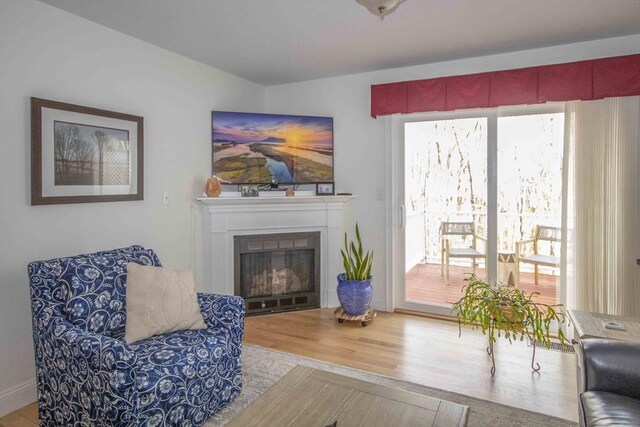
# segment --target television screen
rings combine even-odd
[[[219,178],[234,184],[266,184],[274,181],[285,184],[301,184],[333,181],[333,117],[318,117],[213,111],[212,116],[212,172]]]

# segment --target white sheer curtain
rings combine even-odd
[[[570,146],[567,226],[567,307],[616,315],[640,316],[640,266],[635,262],[640,256],[640,97],[625,97],[591,101],[575,101],[566,104],[566,142]]]

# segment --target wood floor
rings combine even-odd
[[[338,324],[334,318],[332,309],[316,309],[280,314],[251,317],[247,319],[245,342],[394,377],[401,379],[567,419],[577,422],[576,371],[574,355],[551,350],[537,350],[537,360],[542,368],[539,374],[531,371],[531,348],[524,342],[499,341],[495,347],[497,371],[493,378],[490,374],[490,357],[486,354],[487,341],[480,331],[464,328],[459,339],[457,323],[398,313],[380,313],[365,329],[356,322]]]
[[[442,275],[440,264],[420,264],[414,266],[406,275],[406,286],[407,300],[420,303],[449,304],[458,300],[461,296],[461,289],[465,285],[464,274],[472,271],[472,267],[449,266],[449,284]],[[533,273],[522,272],[520,276],[520,284],[517,286],[528,294],[535,292],[541,293],[534,298],[539,302],[549,304],[557,304],[559,300],[559,277],[547,274],[539,274],[539,284],[535,285]],[[477,277],[484,278],[484,268],[476,268]]]
[[[252,344],[378,373],[430,386],[576,421],[577,413],[575,360],[573,355],[549,350],[537,350],[537,359],[542,368],[540,373],[533,373],[530,368],[531,348],[521,341],[510,344],[506,341],[499,341],[495,347],[497,371],[493,378],[490,374],[490,359],[486,353],[486,337],[476,330],[464,328],[459,339],[457,323],[398,313],[380,313],[366,328],[355,322],[336,323],[332,309],[315,309],[288,313],[249,317],[246,321],[245,343]],[[32,404],[0,419],[2,427],[37,426],[37,406]]]

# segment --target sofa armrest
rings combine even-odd
[[[582,358],[584,386],[584,391],[606,391],[634,398],[640,399],[640,343],[633,343],[614,340],[589,338],[581,341],[578,356]]]
[[[244,299],[238,296],[222,295],[203,293],[198,293],[198,299],[203,317],[205,322],[209,328],[223,328],[228,331],[237,350],[239,355],[241,350],[244,330],[245,308]]]
[[[135,352],[127,343],[110,337],[90,333],[73,325],[64,319],[51,324],[42,338],[44,356],[46,360],[38,367],[51,384],[58,382],[59,393],[78,396],[78,401],[94,408],[98,418],[111,425],[127,425],[133,422],[137,397],[134,366],[137,359]]]

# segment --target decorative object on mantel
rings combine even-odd
[[[401,3],[407,0],[356,0],[356,2],[367,8],[370,12],[379,17],[380,17],[381,21],[388,15],[395,11]]]
[[[335,191],[334,190],[334,183],[332,182],[328,182],[326,183],[317,183],[316,186],[316,194],[320,196],[321,195],[334,195]]]
[[[239,189],[242,197],[258,197],[259,195],[259,191],[257,186],[255,185],[239,185]]]
[[[295,190],[292,188],[288,188],[285,193],[286,197],[293,197],[295,194]]]
[[[221,182],[229,183],[227,181],[223,181],[214,175],[213,175],[206,181],[205,190],[205,194],[209,197],[217,197],[221,194],[222,190]]]
[[[365,254],[363,250],[361,237],[358,224],[356,224],[356,235],[357,245],[352,241],[348,241],[347,232],[344,236],[344,247],[341,251],[345,272],[338,275],[337,296],[345,313],[352,316],[362,316],[367,310],[372,297],[371,272],[373,253],[369,251]]]
[[[468,324],[481,327],[483,334],[488,334],[489,342],[487,353],[491,356],[492,362],[491,375],[495,375],[495,363],[493,345],[504,331],[504,337],[511,342],[513,338],[523,341],[526,336],[533,342],[533,351],[531,365],[533,371],[538,372],[541,366],[535,362],[536,344],[541,344],[548,348],[552,345],[550,331],[552,322],[558,322],[558,339],[563,345],[568,342],[562,329],[566,316],[559,308],[562,304],[552,305],[537,302],[532,299],[540,293],[534,292],[528,296],[521,290],[512,285],[499,283],[489,284],[479,279],[473,274],[467,273],[465,280],[469,283],[463,287],[463,296],[452,305],[452,311],[456,312],[460,328],[458,332],[462,333],[461,324]]]
[[[37,98],[31,98],[31,205],[124,201],[143,200],[143,117]]]

